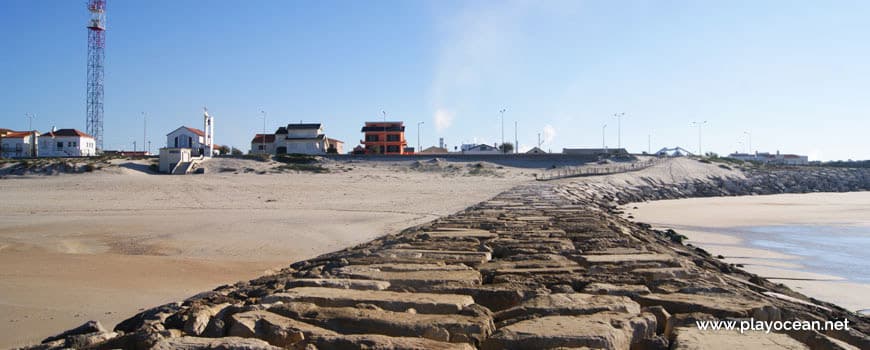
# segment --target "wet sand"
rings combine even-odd
[[[658,201],[625,205],[625,215],[632,215],[635,221],[648,223],[659,228],[672,228],[689,238],[687,242],[703,248],[715,255],[723,255],[728,263],[743,264],[745,270],[784,284],[797,291],[818,299],[832,302],[852,311],[870,308],[870,302],[866,297],[870,292],[870,284],[850,281],[848,277],[808,270],[806,266],[809,258],[770,249],[764,249],[751,245],[745,232],[754,227],[801,225],[827,226],[870,227],[870,192],[855,192],[851,193],[823,193],[713,198],[699,198]]]

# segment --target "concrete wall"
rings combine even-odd
[[[191,150],[188,148],[160,148],[160,154],[159,171],[163,173],[170,173],[177,164],[181,162],[189,162],[191,159]]]
[[[392,161],[396,162],[409,161],[423,161],[437,158],[457,162],[488,162],[506,166],[525,168],[545,168],[565,166],[576,166],[591,162],[597,161],[598,156],[574,155],[553,153],[549,154],[503,154],[481,155],[469,154],[451,153],[449,154],[427,155],[422,154],[410,155],[337,155],[329,154],[324,156],[327,158],[341,160],[370,161]]]

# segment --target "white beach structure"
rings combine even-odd
[[[38,157],[87,157],[96,155],[96,148],[95,139],[90,135],[76,129],[61,129],[57,130],[53,129],[52,131],[38,135]]]
[[[0,157],[5,158],[19,158],[38,157],[38,148],[37,144],[38,136],[40,135],[38,131],[27,131],[21,132],[4,129],[2,133],[0,133]]]
[[[203,122],[203,130],[186,126],[182,126],[167,134],[166,148],[190,148],[192,156],[203,156],[210,157],[214,155],[214,118],[209,115],[207,109],[204,109]]]

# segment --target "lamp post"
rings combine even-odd
[[[417,123],[418,130],[417,135],[418,136],[417,151],[415,152],[419,153],[422,149],[421,148],[421,125],[425,124],[423,123],[425,122],[421,121]]]
[[[707,120],[700,122],[694,121],[690,126],[699,128],[698,129],[698,155],[702,157],[702,129],[703,125],[707,124]]]
[[[147,116],[145,112],[141,112],[143,119],[143,149],[147,143]],[[146,150],[145,154],[147,155],[150,150]]]
[[[501,141],[502,153],[505,153],[504,142],[504,114],[507,110],[504,108],[499,111],[501,116],[500,118],[501,120]]]
[[[266,126],[267,112],[260,108],[260,112],[262,116],[263,120],[263,132],[261,141],[262,145],[262,150],[264,154],[267,154],[266,143]]]
[[[608,124],[604,124],[602,127],[602,147],[606,152],[607,147],[606,146],[605,132],[607,125]]]
[[[34,130],[32,128],[32,121],[34,117],[35,116],[31,113],[25,113],[25,116],[28,120],[28,130],[30,131]]]
[[[616,117],[618,121],[618,147],[616,148],[621,148],[621,118],[625,115],[624,111],[623,113],[618,113],[614,114],[614,117]]]

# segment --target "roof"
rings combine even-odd
[[[473,150],[477,149],[484,150],[493,150],[497,149],[496,147],[485,144],[479,144],[467,149],[469,150]]]
[[[197,135],[200,136],[205,136],[205,134],[202,130],[185,126],[182,126]]]
[[[327,140],[331,143],[343,143],[341,144],[345,143],[343,141],[331,138],[327,138]]]
[[[525,153],[531,154],[540,153],[547,153],[547,152],[536,146],[537,147],[534,147]]]
[[[264,139],[264,135],[262,134],[256,134],[254,138],[252,139],[251,143],[264,143],[262,142],[269,143],[273,143],[275,140],[275,135],[273,134],[266,134],[265,137],[265,142]]]
[[[14,131],[10,130],[2,137],[5,138],[24,138],[30,135],[34,132],[23,131],[23,132]]]
[[[92,136],[76,129],[58,129],[60,130],[50,131],[43,134],[40,136],[57,137],[82,137],[93,138]]]
[[[322,125],[320,124],[322,123],[298,123],[296,124],[288,124],[286,128],[289,130],[312,129],[320,129]]]

